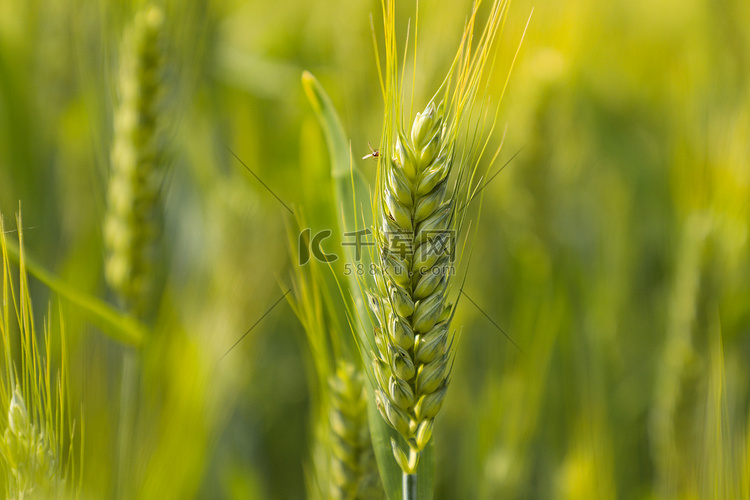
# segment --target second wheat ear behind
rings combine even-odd
[[[165,168],[162,98],[164,90],[162,31],[164,20],[163,12],[155,6],[149,6],[137,14],[131,26],[126,30],[120,50],[117,93],[119,98],[116,104],[110,175],[107,196],[107,210],[104,227],[104,241],[106,249],[105,276],[108,285],[117,295],[123,308],[139,316],[143,315],[153,287],[152,275],[159,216],[157,206]]]

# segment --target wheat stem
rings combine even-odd
[[[417,474],[411,474],[403,473],[402,478],[402,494],[403,500],[417,500]]]

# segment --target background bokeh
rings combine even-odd
[[[745,0],[513,1],[500,43],[489,94],[496,105],[532,7],[534,12],[501,106],[490,149],[505,141],[492,173],[519,153],[485,189],[471,216],[477,236],[464,290],[480,308],[462,299],[454,322],[463,328],[450,390],[435,427],[437,499],[603,499],[737,499],[750,497],[750,364],[750,260],[748,249],[750,210],[750,3]],[[292,222],[286,210],[229,152],[234,152],[288,205],[314,222],[332,210],[326,143],[299,81],[303,69],[313,71],[331,96],[351,142],[354,166],[373,182],[375,163],[357,160],[380,140],[383,107],[368,14],[382,37],[380,2],[347,0],[209,1],[166,2],[167,64],[164,113],[168,137],[169,175],[162,191],[164,248],[158,268],[164,289],[151,320],[153,334],[144,351],[136,435],[137,491],[142,498],[303,498],[310,439],[309,350],[300,324],[283,300],[226,356],[227,351],[289,288],[295,256],[286,234]],[[104,284],[102,239],[119,40],[138,3],[76,0],[0,0],[0,208],[9,227],[21,202],[28,253],[73,287],[115,302]],[[69,344],[72,397],[85,419],[83,495],[106,499],[115,491],[120,367],[125,348],[102,334],[86,313],[34,281],[32,290],[38,313],[62,307]],[[416,108],[436,90],[455,52],[471,1],[421,1],[418,28]],[[402,45],[414,2],[399,2]],[[515,347],[485,316],[490,316],[520,348]]]

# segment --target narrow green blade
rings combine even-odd
[[[97,326],[101,328],[102,332],[118,342],[136,347],[140,346],[145,337],[146,327],[134,318],[119,312],[104,301],[75,289],[71,285],[56,277],[39,264],[24,251],[25,268],[28,272],[51,289],[72,303],[82,308],[94,316],[97,320]],[[6,240],[8,252],[14,259],[19,259],[19,250],[17,244]]]
[[[309,72],[305,71],[302,76],[303,88],[316,114],[325,136],[331,159],[331,175],[334,187],[334,197],[338,224],[341,237],[354,244],[358,237],[349,233],[370,230],[372,217],[369,210],[369,188],[366,181],[360,172],[353,168],[349,150],[349,142],[344,132],[340,120],[330,99],[316,78]],[[372,336],[367,307],[363,298],[362,288],[363,284],[360,280],[366,277],[355,272],[348,273],[349,292],[355,305],[355,312],[358,318],[354,318],[359,334],[364,333],[371,342]],[[359,257],[357,253],[357,246],[347,245],[344,249],[346,263],[351,264],[355,270],[360,263],[365,275],[369,271],[372,260],[369,246],[362,246]],[[372,237],[361,236],[361,241],[372,241]],[[362,210],[365,205],[368,210]]]

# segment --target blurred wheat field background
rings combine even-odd
[[[156,77],[148,145],[157,149],[150,215],[135,225],[155,247],[148,254],[149,295],[144,308],[129,306],[107,279],[109,195],[118,163],[111,151],[123,129],[120,107],[128,93],[119,71],[129,56],[128,33],[145,4],[137,1],[0,0],[0,205],[9,252],[7,269],[20,303],[6,291],[3,372],[29,370],[19,304],[32,303],[39,354],[51,364],[38,376],[67,381],[57,445],[67,468],[68,494],[82,498],[162,498],[293,499],[311,497],[322,395],[328,386],[319,358],[329,351],[340,399],[356,399],[358,388],[347,370],[332,363],[354,341],[333,280],[328,266],[299,264],[298,223],[317,234],[337,218],[330,177],[331,151],[301,83],[302,71],[312,71],[331,97],[351,146],[352,165],[374,187],[375,163],[359,159],[378,144],[383,126],[383,104],[369,18],[382,46],[380,1],[153,1],[160,10],[158,68],[142,78]],[[476,238],[461,301],[452,324],[461,330],[449,391],[433,430],[435,499],[750,499],[750,281],[750,3],[744,0],[514,2],[498,44],[487,100],[500,111],[488,151],[503,145],[488,182],[467,216]],[[407,54],[406,82],[415,74],[415,109],[423,109],[451,65],[472,1],[420,2],[416,66]],[[16,432],[19,401],[7,374],[0,391],[0,431]],[[415,1],[398,1],[396,15],[400,52],[414,32]],[[17,255],[19,201],[24,252],[29,262],[28,296],[23,295]],[[532,9],[531,18],[502,102],[498,101]],[[14,474],[4,451],[2,480],[7,497]],[[338,232],[321,245],[326,251],[344,255]],[[342,339],[312,342],[311,327]],[[318,298],[320,309],[305,309],[299,297]],[[48,270],[55,283],[38,279],[35,266]],[[92,312],[94,299],[115,317]],[[34,390],[31,381],[22,390],[26,406]],[[48,397],[38,417],[59,403]],[[320,289],[304,289],[305,279],[315,279]],[[341,280],[343,261],[332,267]]]

